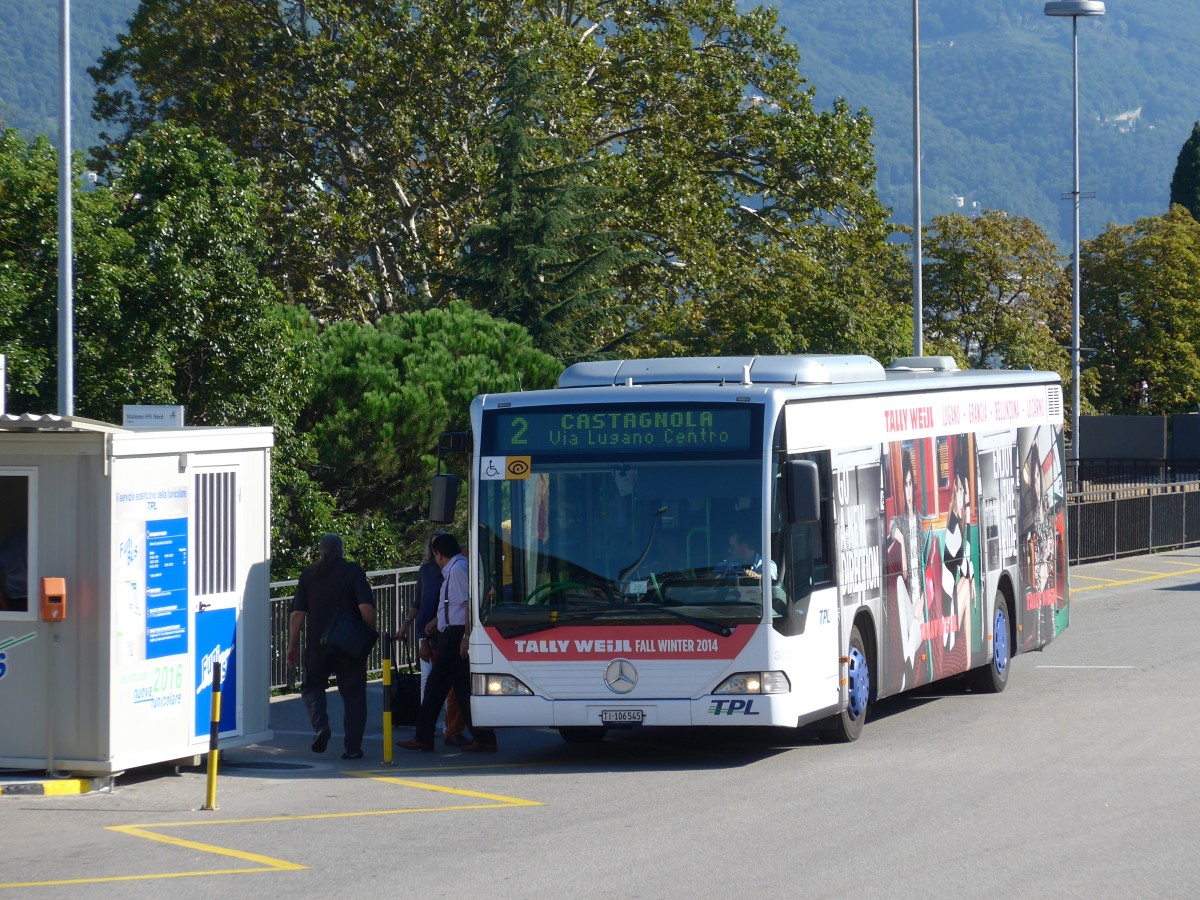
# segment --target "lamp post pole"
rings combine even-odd
[[[1080,320],[1080,199],[1079,109],[1078,72],[1078,35],[1077,24],[1080,17],[1104,16],[1106,9],[1102,0],[1052,0],[1045,3],[1044,12],[1049,17],[1071,17],[1072,25],[1073,92],[1073,187],[1072,191],[1073,213],[1072,330],[1071,357],[1072,385],[1072,434],[1069,458],[1077,464],[1080,458],[1080,354],[1081,347]]]
[[[74,413],[73,283],[72,190],[70,65],[70,0],[61,0],[60,20],[61,101],[58,158],[58,354],[58,414],[71,417]]]
[[[914,220],[913,243],[913,348],[915,356],[923,356],[923,263],[922,230],[921,173],[919,55],[919,0],[913,0],[913,206]]]

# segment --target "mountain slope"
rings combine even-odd
[[[17,128],[27,135],[48,134],[57,144],[59,128],[60,82],[60,3],[55,0],[1,0],[0,5],[0,123]],[[71,0],[71,85],[72,107],[71,134],[73,147],[84,149],[97,143],[102,126],[90,117],[94,86],[85,69],[95,64],[104,48],[115,45],[117,37],[138,6],[138,0]]]
[[[1033,218],[1064,247],[1070,242],[1072,204],[1060,196],[1072,188],[1072,61],[1070,20],[1045,17],[1041,0],[925,0],[920,4],[922,193],[923,221],[939,213],[993,207]],[[1081,203],[1081,231],[1086,239],[1111,222],[1122,224],[1165,211],[1176,157],[1200,112],[1200,87],[1191,77],[1195,44],[1200,38],[1200,8],[1158,0],[1111,0],[1105,16],[1079,21],[1081,191],[1096,193]],[[912,4],[898,0],[780,0],[780,20],[802,53],[801,71],[823,102],[841,95],[854,107],[866,107],[875,121],[879,191],[900,222],[912,223]]]
[[[1033,218],[1063,247],[1070,245],[1072,205],[1060,196],[1072,187],[1071,106],[1071,21],[1044,17],[1042,0],[924,0],[920,4],[923,222],[938,214],[994,208]],[[1200,83],[1190,77],[1200,36],[1200,5],[1163,0],[1109,0],[1105,17],[1079,21],[1081,189],[1097,196],[1082,200],[1083,237],[1094,236],[1110,222],[1122,224],[1165,211],[1177,153],[1200,115]],[[840,95],[854,108],[865,108],[875,122],[879,193],[900,224],[912,223],[912,4],[903,0],[779,0],[780,21],[801,51],[801,69],[823,106]],[[0,119],[28,134],[58,132],[58,50],[59,4],[48,0],[7,0],[0,4]],[[72,139],[77,149],[95,145],[102,126],[90,118],[92,85],[86,71],[104,47],[114,45],[138,0],[72,0]]]

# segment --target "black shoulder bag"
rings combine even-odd
[[[361,616],[344,608],[339,606],[320,640],[321,646],[327,650],[339,653],[360,661],[365,661],[373,648],[379,633],[364,622]]]

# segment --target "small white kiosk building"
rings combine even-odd
[[[210,732],[213,660],[222,662],[220,748],[269,740],[269,573],[271,428],[195,427],[133,430],[75,417],[0,414],[0,768],[110,776],[135,767],[190,758],[207,752]]]

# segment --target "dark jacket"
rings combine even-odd
[[[374,606],[374,597],[365,573],[361,566],[339,557],[329,557],[305,569],[300,576],[290,611],[306,613],[305,626],[311,638],[318,638],[323,634],[331,621],[335,610],[340,606],[361,618],[360,604]]]
[[[419,605],[414,625],[418,637],[424,636],[426,623],[435,617],[438,600],[443,580],[442,573],[436,562],[429,560],[421,564],[418,571],[416,585],[416,592]]]

